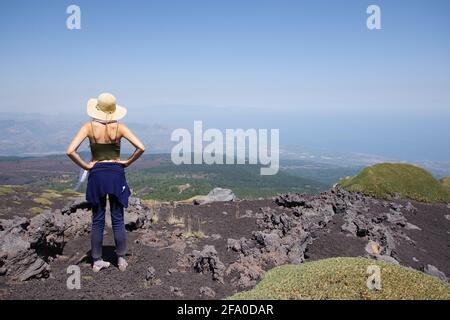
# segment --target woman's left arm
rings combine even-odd
[[[122,136],[130,142],[136,149],[134,153],[126,160],[119,160],[116,162],[120,163],[126,167],[130,166],[133,162],[137,160],[145,151],[145,147],[142,143],[125,124],[121,124],[119,129]]]
[[[93,166],[95,164],[95,160],[88,163],[84,162],[77,152],[77,150],[81,144],[88,135],[88,129],[87,124],[84,124],[80,129],[79,131],[70,144],[66,152],[67,156],[75,163],[82,168],[86,170],[90,170]]]

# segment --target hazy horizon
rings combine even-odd
[[[219,119],[212,117],[202,117],[204,129],[213,128],[218,128],[223,130],[227,128],[236,129],[263,128],[268,127],[280,129],[280,144],[286,151],[289,146],[296,147],[296,152],[302,149],[306,152],[313,151],[340,153],[358,153],[376,156],[387,159],[402,161],[450,161],[450,152],[446,148],[442,148],[438,139],[436,144],[421,144],[422,148],[417,148],[414,142],[418,135],[411,136],[406,129],[401,137],[401,145],[399,136],[395,141],[389,140],[389,133],[385,130],[397,130],[398,124],[396,118],[384,119],[377,118],[377,121],[385,121],[384,131],[377,134],[378,128],[377,123],[364,123],[363,119],[367,114],[361,115],[361,122],[348,128],[345,119],[334,117],[323,117],[323,115],[310,115],[301,128],[296,127],[296,119],[289,117],[276,119],[273,114],[267,112],[261,116],[252,114],[252,118],[246,117],[239,119],[234,119],[234,115],[222,114]],[[142,113],[135,113],[131,110],[123,122],[131,124],[131,129],[141,130],[143,126],[162,126],[167,132],[176,128],[185,128],[192,129],[194,120],[198,120],[196,114],[189,115],[181,113],[176,117],[167,112],[159,111],[157,116],[148,118]],[[85,121],[89,121],[89,117],[83,112],[75,113],[46,114],[34,113],[10,113],[0,112],[0,121],[7,119],[21,120],[41,120],[45,118],[53,122],[57,122],[58,127],[70,126],[72,134],[76,134],[77,126]],[[440,119],[441,127],[430,132],[426,131],[422,132],[423,139],[435,135],[441,135],[448,130],[445,119]],[[356,128],[366,132],[356,136],[352,135]],[[415,124],[417,130],[424,130],[420,125]],[[169,136],[167,133],[167,145],[174,144],[169,141]],[[426,122],[427,118],[421,118],[420,122]],[[437,137],[441,140],[445,137]],[[140,126],[136,129],[134,125]]]

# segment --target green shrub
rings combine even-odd
[[[450,187],[450,177],[445,177],[441,179],[440,180],[440,181],[444,186],[449,187]]]
[[[450,285],[435,278],[413,269],[403,267],[390,263],[363,258],[332,258],[296,265],[288,265],[277,267],[267,272],[261,282],[253,290],[237,293],[227,299],[264,299],[301,299],[366,300],[379,299],[384,300],[411,299],[450,299]],[[369,289],[367,285],[367,280],[370,275],[367,270],[370,265],[380,266],[381,282],[381,290]]]
[[[63,196],[56,192],[47,192],[47,191],[43,193],[39,196],[42,198],[51,199],[55,199],[60,198]]]
[[[1,185],[0,188],[0,196],[7,195],[14,192],[14,191],[13,187],[5,185]]]
[[[41,197],[36,197],[38,198],[34,198],[33,201],[38,204],[45,206],[49,206],[53,204],[51,200]]]
[[[368,167],[364,169],[357,175],[339,182],[346,190],[354,192],[360,192],[370,196],[387,199],[391,198],[396,194],[403,198],[426,202],[450,202],[450,191],[434,178],[430,173],[423,169],[409,164],[389,163],[384,163]]]

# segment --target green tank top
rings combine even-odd
[[[95,143],[91,143],[90,146],[92,157],[92,159],[97,161],[110,160],[115,160],[120,158],[120,140],[117,141],[117,136],[119,124],[117,124],[116,135],[116,141],[109,143],[97,143],[94,133],[93,127],[91,121],[92,133]]]

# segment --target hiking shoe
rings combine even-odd
[[[126,271],[128,264],[126,260],[124,258],[120,257],[118,259],[118,267],[121,272],[122,272]]]
[[[95,261],[92,268],[95,273],[100,271],[100,270],[104,268],[108,268],[110,265],[110,263],[102,260],[98,260],[96,261]]]

